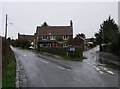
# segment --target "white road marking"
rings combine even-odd
[[[90,62],[94,65],[96,64],[94,62]]]
[[[106,68],[102,68],[106,71],[108,70]]]
[[[100,75],[101,74],[105,73],[103,71],[99,71]]]
[[[101,71],[100,69],[93,65],[93,66],[100,74],[104,74],[102,73],[106,72],[113,75],[114,73],[111,71],[107,71],[107,68],[103,67],[101,67],[105,70]]]
[[[105,71],[108,73],[113,75],[114,73],[111,71]]]
[[[91,63],[89,64],[93,66],[93,64]]]
[[[98,68],[95,69],[101,74],[105,73]]]
[[[35,55],[34,53],[33,55]]]
[[[89,62],[88,64],[92,65],[92,67],[94,67],[100,74],[104,74],[104,72],[100,70],[100,69],[96,67],[94,62]],[[78,71],[77,70],[77,72],[78,72]]]
[[[98,71],[100,71],[100,69],[98,68],[95,69]]]
[[[64,70],[66,69],[60,66],[56,66],[59,68]]]
[[[49,62],[42,60],[41,59],[42,62],[47,63]]]
[[[83,60],[86,62],[87,62],[87,60]]]
[[[47,61],[43,61],[45,63],[49,63]]]
[[[104,72],[100,70],[100,69],[96,67],[94,62],[89,62],[88,64],[92,65],[92,67],[93,67],[101,74],[105,73]],[[76,70],[75,70],[75,71],[79,72]],[[87,60],[87,62],[88,62],[88,61]]]
[[[92,63],[87,63],[90,64]]]
[[[114,73],[112,71],[108,71],[108,69],[104,67],[101,67],[105,70],[103,71],[113,75]]]
[[[83,61],[88,62],[88,64],[92,65],[100,74],[104,74],[102,73],[106,72],[113,75],[114,73],[111,71],[107,71],[107,68],[102,67],[104,70],[104,72],[100,70],[100,69],[96,67],[94,62],[90,62],[86,60]],[[80,72],[82,71],[75,70],[73,71]]]
[[[81,72],[82,71],[76,70],[73,71],[77,72]]]
[[[48,63],[47,61],[43,61],[41,62]]]
[[[95,68],[97,67],[93,65],[94,69]]]
[[[28,55],[23,55],[26,56]]]
[[[69,70],[71,69],[67,69],[65,70]]]

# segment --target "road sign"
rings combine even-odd
[[[69,51],[75,51],[75,48],[71,47],[73,48],[69,48]]]

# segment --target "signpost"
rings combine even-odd
[[[68,48],[67,52],[67,56],[73,55],[75,51],[75,48],[73,47],[69,48]]]

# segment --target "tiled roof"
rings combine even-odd
[[[54,35],[73,35],[73,30],[71,26],[37,26],[36,35],[51,35],[49,34]]]
[[[31,42],[34,38],[34,35],[30,35],[20,34],[18,32],[18,40],[31,40]]]

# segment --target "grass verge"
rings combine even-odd
[[[15,83],[16,73],[16,65],[15,56],[9,45],[8,41],[7,40],[3,38],[2,41],[2,88],[5,89],[6,89],[7,86],[7,88],[10,87],[10,88],[13,87],[11,88],[15,87]]]
[[[68,56],[62,56],[65,60],[78,61],[84,61],[82,60],[87,59],[83,56],[72,56],[74,57]]]
[[[3,89],[5,87],[15,87],[15,83],[16,71],[16,64],[14,60],[11,60],[7,66],[6,65],[6,70],[2,77],[2,85]]]
[[[39,53],[43,55],[44,55],[52,57],[56,57],[56,55],[58,59],[65,60],[78,61],[83,61],[83,60],[87,58],[81,55],[77,56],[76,55],[74,56],[75,55],[71,56],[63,55],[58,55],[46,52],[36,51],[33,52]]]

